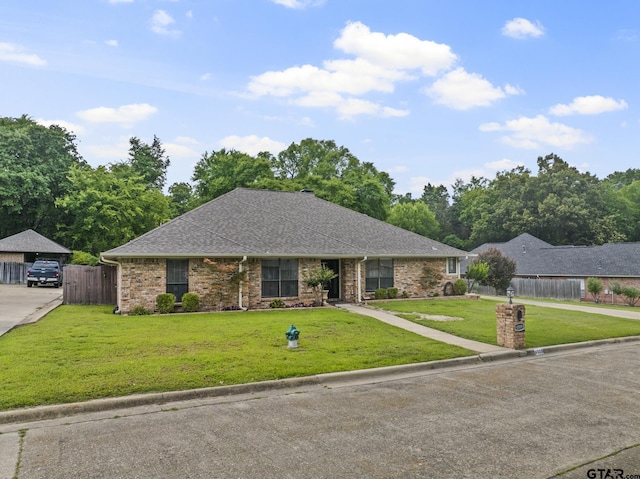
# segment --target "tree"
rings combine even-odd
[[[86,166],[77,166],[71,169],[69,176],[71,187],[68,193],[56,201],[56,205],[69,216],[70,220],[58,225],[60,236],[71,248],[97,254],[127,242],[158,226],[170,218],[168,199],[157,188],[149,189],[146,179],[135,174],[130,168],[119,165],[113,172],[102,165],[96,169]]]
[[[236,150],[227,150],[223,149],[209,153],[205,152],[195,167],[192,179],[195,183],[195,195],[199,203],[203,203],[239,187],[254,187],[261,180],[273,179],[273,175],[269,161],[263,157],[256,158]]]
[[[193,189],[191,185],[183,182],[173,184],[168,188],[169,198],[169,204],[171,211],[171,216],[175,217],[183,214],[190,210],[193,206]]]
[[[304,276],[303,280],[307,286],[312,288],[316,296],[316,305],[321,306],[323,302],[322,294],[324,289],[330,284],[328,283],[339,275],[325,265],[320,266],[307,272]]]
[[[161,143],[158,137],[154,135],[153,141],[151,145],[146,144],[136,137],[130,138],[129,160],[129,164],[136,173],[141,176],[149,188],[154,188],[162,191],[166,181],[166,175],[167,169],[170,164],[170,159],[166,155]]]
[[[429,238],[436,236],[439,230],[439,225],[434,214],[424,202],[420,201],[413,203],[399,203],[393,206],[386,221],[391,224]]]
[[[429,183],[423,188],[423,193],[420,199],[424,202],[435,215],[436,220],[440,226],[440,239],[453,233],[453,228],[451,222],[451,216],[452,212],[450,202],[450,195],[447,188],[443,185],[436,186]]]
[[[599,303],[600,301],[599,296],[603,290],[603,285],[602,281],[598,278],[593,277],[589,277],[586,281],[586,285],[587,291],[594,297],[594,302]]]
[[[505,256],[497,248],[490,248],[485,251],[478,254],[477,261],[488,264],[489,270],[486,278],[480,284],[491,286],[500,291],[505,291],[509,287],[510,283],[516,272],[516,265],[515,261]]]
[[[21,232],[27,229],[33,229],[48,237],[55,237],[57,222],[65,221],[64,213],[55,208],[55,200],[65,194],[71,186],[67,177],[71,166],[85,164],[76,148],[74,135],[63,128],[56,125],[45,127],[25,116],[18,118],[0,118],[0,238]]]
[[[466,276],[468,284],[468,291],[471,293],[476,282],[480,284],[484,284],[488,278],[489,272],[490,267],[488,263],[483,262],[476,258],[468,264],[466,272]]]

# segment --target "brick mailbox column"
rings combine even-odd
[[[497,340],[498,345],[504,347],[512,349],[525,349],[525,306],[516,304],[498,304],[496,310]]]

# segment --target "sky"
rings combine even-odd
[[[536,0],[73,0],[4,0],[0,6],[0,117],[28,116],[45,125],[58,124],[75,133],[80,154],[93,167],[126,160],[132,135],[150,144],[156,134],[171,160],[166,183],[190,182],[194,167],[204,153],[227,148],[255,155],[262,150],[277,153],[306,138],[336,141],[363,162],[370,162],[396,180],[396,193],[420,196],[425,184],[450,186],[459,178],[466,182],[474,175],[493,179],[497,173],[521,165],[537,174],[537,157],[554,153],[580,170],[603,178],[614,172],[640,167],[640,2],[633,0]]]

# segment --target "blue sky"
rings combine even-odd
[[[580,1],[374,0],[86,0],[78,1],[4,0],[0,8],[0,115],[15,117],[25,114],[46,125],[57,122],[75,133],[80,153],[93,166],[126,159],[131,135],[150,143],[157,134],[171,159],[167,182],[190,181],[194,166],[205,151],[233,148],[253,154],[266,150],[276,153],[305,138],[332,140],[394,177],[397,192],[420,195],[425,183],[451,185],[458,177],[466,181],[473,175],[493,178],[496,172],[522,165],[537,173],[536,158],[553,152],[581,170],[603,177],[613,172],[640,167],[637,156],[640,144],[640,3],[635,0]]]

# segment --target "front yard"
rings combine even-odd
[[[235,384],[444,359],[475,354],[470,351],[424,338],[366,317],[335,309],[301,309],[201,314],[177,314],[158,316],[120,316],[111,314],[111,307],[81,306],[61,306],[35,324],[18,328],[0,338],[0,410],[29,406],[63,403],[149,392],[167,391]],[[285,332],[292,323],[301,331],[298,349],[288,349]]]
[[[397,312],[400,317],[436,329],[469,339],[497,345],[496,322],[496,301],[483,299],[479,300],[454,299],[452,300],[422,300],[375,302],[370,305],[389,311]],[[640,320],[618,318],[596,314],[526,305],[525,326],[526,347],[530,348],[610,338],[640,335]],[[430,317],[444,316],[443,318],[427,319]]]

